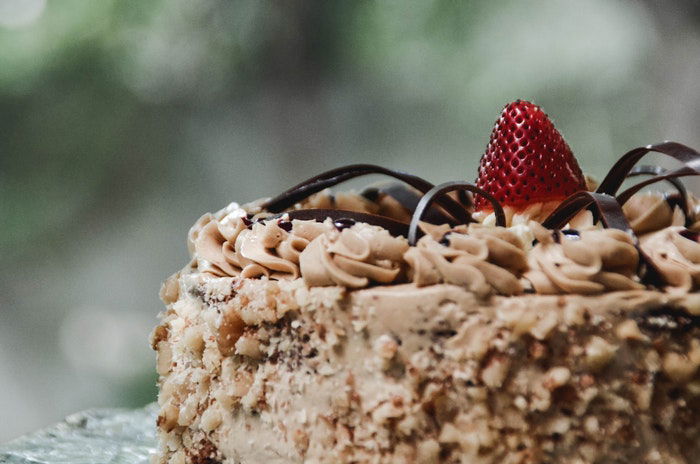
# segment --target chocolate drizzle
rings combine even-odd
[[[421,198],[415,210],[410,224],[408,237],[409,245],[413,245],[417,242],[419,230],[418,227],[425,211],[429,208],[433,201],[437,201],[448,192],[455,191],[469,191],[475,194],[481,195],[490,201],[493,207],[496,218],[496,226],[506,226],[506,221],[505,214],[501,205],[492,195],[470,183],[457,181],[440,184],[434,187]]]

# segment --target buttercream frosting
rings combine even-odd
[[[406,251],[404,258],[410,267],[410,276],[416,285],[423,286],[441,283],[455,284],[469,289],[478,295],[484,296],[492,292],[505,295],[511,295],[521,293],[523,289],[518,279],[523,270],[527,267],[526,255],[520,240],[514,233],[504,228],[496,227],[481,227],[472,225],[465,231],[459,229],[446,233],[443,240],[437,241],[434,235],[429,234],[420,239],[416,246]]]
[[[669,227],[641,238],[640,246],[669,285],[671,291],[686,292],[697,289],[700,284],[700,244],[693,239],[684,237],[681,232],[687,230],[683,227]]]
[[[402,237],[393,237],[383,228],[359,223],[339,231],[330,229],[312,241],[301,254],[299,260],[303,277],[308,286],[328,286],[337,285],[353,288],[365,287],[371,282],[388,284],[395,281],[402,270],[402,255],[408,248],[408,242]]]
[[[610,291],[640,289],[644,286],[637,281],[636,272],[639,262],[639,257],[631,236],[624,231],[613,229],[595,229],[583,230],[577,235],[568,235],[546,229],[534,221],[529,224],[539,243],[530,251],[528,259],[529,269],[523,276],[530,282],[537,293],[548,294],[568,293],[583,294],[594,294]]]
[[[296,220],[289,222],[289,231],[282,228],[283,219],[251,222],[243,208],[233,205],[215,214],[206,214],[191,228],[189,235],[190,250],[194,264],[200,271],[217,277],[238,276],[245,278],[254,278],[263,276],[278,279],[299,277],[299,255],[313,239],[331,227],[329,224]]]
[[[666,227],[683,225],[685,220],[683,213],[679,207],[672,208],[668,201],[663,195],[656,193],[646,193],[633,196],[622,208],[635,234],[642,235],[650,232],[657,231]]]
[[[409,246],[403,237],[393,237],[383,228],[362,223],[338,230],[331,220],[321,222],[302,220],[285,221],[284,217],[252,222],[247,218],[246,210],[235,205],[215,214],[205,214],[192,228],[189,235],[190,248],[194,266],[201,272],[217,277],[235,276],[245,278],[267,277],[278,280],[303,277],[308,286],[320,286],[337,285],[352,288],[364,287],[372,283],[392,283],[400,275],[403,265],[402,255]]]

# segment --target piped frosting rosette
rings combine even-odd
[[[234,204],[214,215],[206,214],[192,228],[189,235],[190,251],[197,266],[201,271],[216,276],[239,276],[245,278],[252,278],[264,276],[278,279],[299,277],[299,257],[310,242],[329,228],[327,224],[310,221],[296,221],[292,223],[279,220],[260,221],[252,222],[247,219],[245,210]]]
[[[535,292],[545,294],[562,294],[566,293],[585,294],[595,294],[608,291],[640,289],[644,287],[638,280],[636,275],[639,263],[639,255],[632,238],[628,233],[617,229],[588,229],[575,234],[565,234],[559,231],[551,231],[532,221],[530,226],[538,242],[530,252],[528,258],[529,269],[524,276],[532,285]]]
[[[641,238],[640,243],[641,248],[646,254],[668,285],[669,290],[677,292],[686,292],[697,290],[700,286],[700,245],[697,241],[697,233],[691,233],[683,227],[669,227]]]
[[[402,237],[394,237],[381,227],[360,223],[339,230],[333,228],[332,221],[328,220],[324,223],[330,225],[327,230],[312,241],[301,254],[299,260],[303,277],[308,286],[330,286],[337,285],[353,288],[365,287],[371,283],[387,284],[396,281],[402,271],[402,256],[408,248],[408,242]]]
[[[303,277],[309,286],[341,285],[350,288],[361,288],[373,283],[390,283],[396,280],[402,270],[402,255],[409,246],[403,237],[394,237],[381,227],[360,223],[339,230],[330,219],[323,222],[308,220],[294,220],[288,221],[283,218],[263,219],[253,222],[247,219],[246,211],[234,204],[214,215],[206,214],[191,228],[188,241],[194,265],[202,272],[218,277],[235,276],[245,278],[266,277],[276,279],[289,279]]]
[[[650,193],[640,194],[633,197],[623,206],[623,210],[635,234],[640,235],[660,230],[666,227],[675,226],[682,226],[685,221],[685,217],[680,207],[671,205],[663,195],[655,193]]]
[[[512,231],[501,227],[485,227],[472,224],[468,228],[462,226],[448,232],[439,240],[433,235],[426,235],[405,253],[404,258],[410,267],[409,276],[417,286],[423,286],[441,283],[453,284],[466,287],[478,295],[485,296],[491,293],[510,295],[522,293],[523,289],[519,277],[527,266],[526,254],[521,241]]]

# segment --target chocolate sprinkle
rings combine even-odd
[[[448,232],[444,234],[443,235],[439,242],[441,245],[448,246],[450,245],[450,238],[451,232]]]
[[[334,221],[334,226],[340,231],[351,227],[357,223],[354,219],[344,217]]]
[[[279,220],[278,221],[278,225],[279,227],[287,232],[289,232],[291,231],[293,226],[291,221]]]
[[[560,235],[560,231],[558,230],[553,230],[551,233],[553,239],[555,243],[560,243],[561,241]]]
[[[578,230],[574,229],[565,229],[560,232],[564,235],[574,237],[580,237],[580,233]]]

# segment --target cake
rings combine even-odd
[[[700,154],[674,141],[632,150],[619,160],[599,185],[584,177],[569,148],[539,107],[519,100],[507,106],[495,126],[475,184],[455,182],[434,186],[421,178],[370,165],[355,165],[318,175],[273,198],[228,207],[200,218],[187,235],[191,262],[164,282],[160,296],[167,307],[151,336],[159,377],[158,453],[153,461],[161,464],[316,463],[700,463],[700,255],[696,200],[677,178],[696,174]],[[390,174],[408,186],[376,184],[359,193],[330,193],[327,188],[350,178],[370,173]],[[649,151],[659,151],[684,163],[678,170],[634,166]],[[671,181],[673,193],[639,192],[642,188],[662,180]],[[619,194],[623,180],[640,175],[651,176]]]

